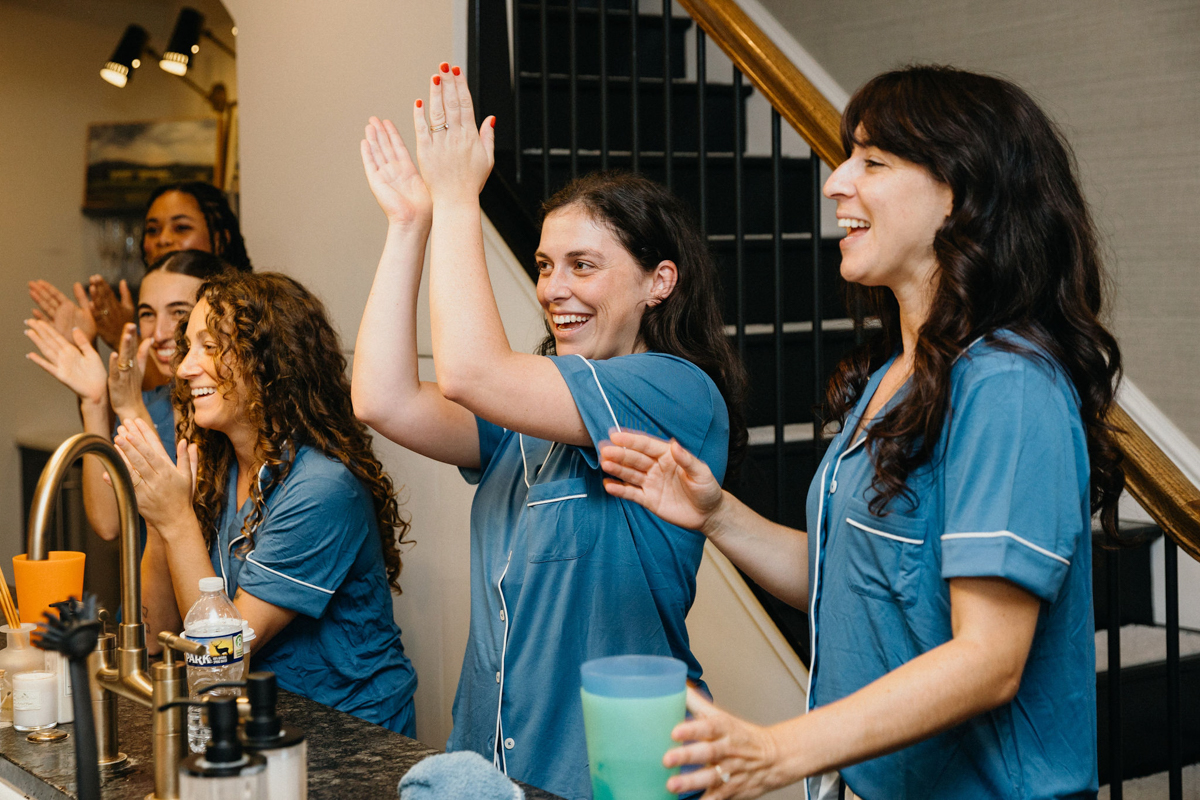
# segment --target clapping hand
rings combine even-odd
[[[102,360],[85,333],[78,328],[71,329],[72,340],[68,340],[57,330],[56,326],[45,320],[31,319],[25,321],[26,327],[25,334],[41,353],[27,353],[28,358],[77,394],[81,400],[98,405],[105,404],[107,393],[107,373]]]
[[[107,375],[107,385],[112,407],[118,418],[125,419],[143,415],[144,403],[142,396],[142,385],[150,348],[154,342],[150,337],[138,344],[138,332],[135,324],[129,323],[124,328],[117,351],[110,354]]]
[[[126,280],[120,280],[118,288],[121,297],[114,294],[110,285],[100,275],[93,275],[89,282],[88,293],[90,301],[90,313],[95,322],[95,328],[100,337],[114,350],[118,349],[118,341],[125,325],[134,321],[134,302]]]
[[[177,443],[177,462],[172,463],[154,429],[142,419],[127,419],[119,426],[114,441],[131,474],[137,499],[138,509],[148,524],[158,530],[161,535],[168,536],[171,522],[186,517],[191,505],[198,464],[197,446],[181,438]]]
[[[443,63],[431,80],[427,124],[418,99],[414,111],[418,154],[423,177],[435,204],[444,200],[451,202],[467,201],[476,202],[494,163],[495,117],[487,117],[477,130],[475,126],[475,112],[465,75],[460,68]]]
[[[35,319],[50,322],[62,337],[70,337],[72,329],[79,328],[89,340],[94,340],[97,332],[91,311],[91,303],[82,285],[77,282],[73,286],[76,302],[72,302],[59,288],[41,279],[28,282],[30,298],[38,305],[32,312]]]
[[[416,224],[428,228],[432,215],[432,202],[426,186],[394,124],[389,120],[380,121],[378,117],[371,117],[365,129],[365,137],[360,148],[367,180],[377,201],[391,223],[402,225]],[[414,111],[416,115],[423,116],[418,106]]]
[[[613,429],[608,441],[600,444],[601,469],[614,477],[605,479],[604,485],[609,494],[638,503],[669,523],[706,533],[714,517],[720,510],[724,496],[723,490],[706,464],[690,453],[675,440],[666,441],[643,434]]]

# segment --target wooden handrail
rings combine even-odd
[[[680,4],[782,116],[805,140],[823,161],[833,167],[838,166],[845,158],[840,136],[840,113],[742,10],[733,0],[679,0]]]
[[[1174,541],[1194,559],[1200,561],[1200,491],[1119,405],[1114,403],[1109,415],[1109,422],[1119,429],[1116,439],[1125,459],[1123,465],[1125,471],[1127,490]]]
[[[840,138],[840,116],[835,108],[742,10],[734,0],[678,0],[688,13],[811,147],[821,159],[832,167],[838,166],[845,158]],[[1175,542],[1193,558],[1200,561],[1200,491],[1118,404],[1114,403],[1108,419],[1120,431],[1115,438],[1123,454],[1128,491]]]

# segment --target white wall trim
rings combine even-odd
[[[731,562],[712,544],[706,542],[704,550],[704,558],[709,560],[737,598],[747,614],[755,624],[784,667],[795,681],[801,692],[806,694],[808,682],[808,672],[803,663],[778,629]]]
[[[835,106],[839,113],[843,111],[849,99],[850,95],[808,52],[778,21],[758,0],[739,0],[739,5],[746,14],[829,101]]]
[[[1130,416],[1179,468],[1194,485],[1200,486],[1200,449],[1126,376],[1119,385],[1115,398]]]

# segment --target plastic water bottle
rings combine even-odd
[[[187,654],[187,675],[189,696],[194,700],[199,699],[202,690],[215,684],[241,680],[243,672],[243,623],[240,613],[224,592],[224,580],[219,577],[208,577],[199,580],[201,596],[188,612],[184,622],[186,639],[206,645],[205,655]],[[188,742],[191,753],[203,752],[210,737],[209,728],[201,723],[201,708],[193,706],[188,711]],[[226,689],[205,693],[212,695],[237,695],[237,689]]]

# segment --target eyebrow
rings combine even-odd
[[[589,256],[598,258],[602,258],[603,254],[599,251],[588,249],[583,249],[579,250],[572,250],[565,254],[565,257],[569,259],[584,256]],[[550,260],[550,256],[539,249],[535,254],[535,258],[542,258]]]

